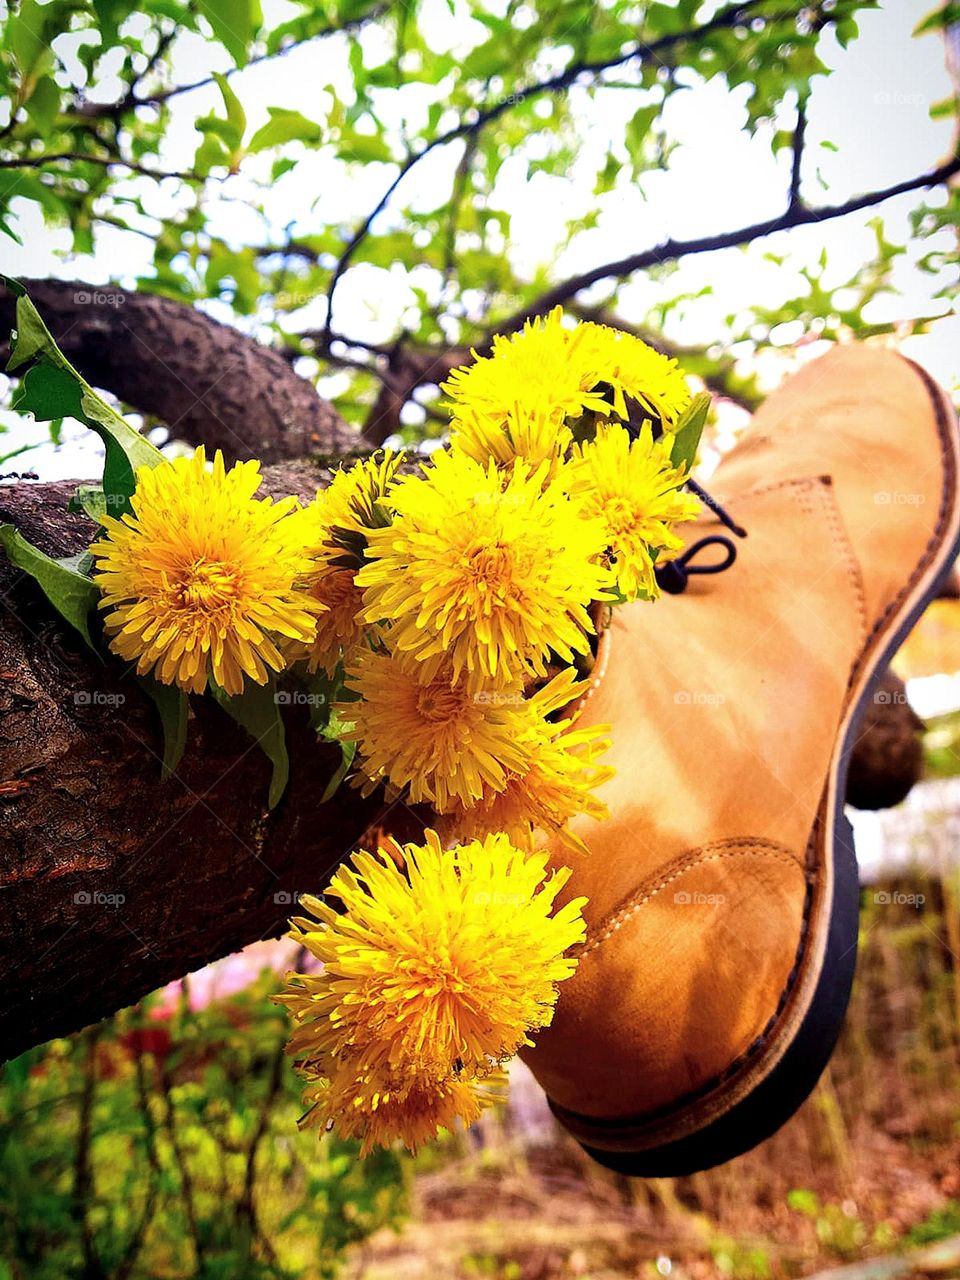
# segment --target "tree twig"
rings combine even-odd
[[[149,177],[157,181],[176,179],[183,181],[202,181],[201,176],[189,171],[161,171],[152,169],[141,164],[114,156],[99,156],[85,152],[64,151],[48,154],[0,159],[0,169],[12,170],[26,168],[42,168],[49,164],[65,161],[89,163],[106,168],[117,166],[122,167],[140,176]]]
[[[492,326],[499,332],[511,332],[521,327],[527,319],[545,313],[601,280],[625,278],[637,271],[680,258],[746,244],[779,231],[831,220],[877,205],[896,196],[939,185],[960,172],[960,155],[928,172],[884,188],[877,189],[832,206],[812,207],[802,203],[772,218],[740,227],[734,230],[687,240],[668,239],[655,246],[615,261],[602,264],[556,285],[527,306]]]
[[[129,111],[144,106],[160,106],[174,98],[209,86],[215,83],[213,74],[191,82],[137,97],[133,91],[137,83],[142,81],[150,67],[131,85],[130,91],[114,103],[100,104],[87,104],[81,108],[81,113],[93,118],[117,118]],[[337,25],[331,25],[302,40],[296,40],[275,50],[254,55],[242,66],[231,67],[224,74],[227,79],[247,68],[277,58],[281,58],[298,49],[330,36],[357,29],[384,16],[391,8],[391,2],[375,4],[367,13],[359,15]],[[172,34],[176,34],[180,27],[175,27]]]
[[[792,210],[802,207],[801,192],[801,179],[802,161],[804,152],[807,121],[807,102],[805,98],[801,97],[798,103],[797,116],[793,139],[792,152],[792,166],[788,202],[788,209]]]
[[[481,108],[442,134],[437,135],[416,152],[409,152],[400,165],[397,173],[376,204],[351,235],[340,254],[327,289],[327,312],[324,331],[329,333],[333,323],[333,302],[338,285],[359,247],[367,236],[374,221],[387,206],[394,193],[411,170],[426,156],[437,149],[459,139],[474,136],[501,116],[532,97],[567,90],[582,76],[596,76],[605,71],[636,61],[660,60],[660,55],[679,45],[700,39],[712,32],[741,25],[766,0],[745,0],[718,11],[710,20],[695,28],[668,34],[648,43],[639,41],[614,58],[576,61],[558,74],[515,91]],[[765,15],[767,23],[797,20],[797,11],[790,11],[779,15]]]

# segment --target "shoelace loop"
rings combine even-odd
[[[733,564],[737,555],[737,549],[733,540],[724,535],[716,534],[703,537],[689,547],[677,558],[655,567],[656,578],[661,590],[668,594],[679,594],[685,590],[691,575],[709,575],[723,572]],[[722,546],[725,550],[726,554],[724,559],[701,565],[691,563],[702,551],[712,545]]]
[[[737,549],[733,540],[725,535],[713,534],[704,537],[692,544],[678,557],[655,567],[655,575],[661,590],[668,594],[679,594],[685,590],[691,575],[710,575],[720,573],[731,567],[737,556]],[[720,503],[693,479],[688,479],[687,486],[717,517],[720,522],[739,538],[745,538],[748,532],[735,522]],[[693,562],[704,549],[714,545],[724,547],[725,558],[698,566]]]

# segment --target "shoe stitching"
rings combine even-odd
[[[868,619],[865,588],[861,568],[851,543],[836,501],[832,477],[822,476],[817,491],[834,543],[842,558],[848,579],[855,593],[859,623],[859,637],[861,645],[867,644]]]
[[[579,954],[580,960],[598,948],[629,919],[664,889],[692,868],[726,859],[757,854],[770,859],[796,866],[801,872],[805,871],[804,862],[784,846],[758,838],[731,838],[698,847],[681,855],[654,877],[643,884],[600,925],[601,932],[582,948]]]
[[[770,856],[778,853],[781,862],[789,861],[805,870],[805,889],[800,930],[793,963],[774,1010],[754,1040],[723,1069],[686,1094],[659,1107],[630,1117],[583,1117],[551,1102],[552,1109],[560,1116],[578,1117],[599,1128],[621,1128],[635,1123],[651,1124],[675,1114],[704,1099],[735,1076],[765,1049],[783,1013],[800,973],[810,926],[810,909],[815,881],[812,852],[815,847],[820,825],[819,816],[814,823],[803,863],[782,846],[760,840],[730,840],[717,842],[717,846],[734,845],[739,847],[719,856],[737,856],[738,850],[765,851]],[[621,919],[580,956],[596,947],[620,927],[626,918]],[[625,905],[622,911],[632,914],[643,904],[639,902],[629,910]],[[693,858],[688,866],[699,865],[698,859]],[[715,847],[707,844],[704,849]]]

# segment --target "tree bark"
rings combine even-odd
[[[357,435],[305,379],[298,377],[283,356],[189,306],[161,296],[78,282],[25,280],[24,285],[63,352],[91,384],[114,393],[123,402],[165,423],[174,438],[221,449],[230,460],[256,457],[269,462],[349,449],[356,446]],[[0,330],[5,338],[14,325],[15,297],[0,285]]]
[[[143,997],[149,991],[258,938],[282,934],[296,892],[320,892],[333,868],[384,808],[378,800],[364,801],[347,785],[325,806],[318,801],[339,757],[336,751],[318,743],[302,706],[285,708],[292,777],[286,794],[274,812],[265,811],[270,766],[249,737],[207,699],[196,699],[186,754],[173,779],[160,784],[161,737],[155,710],[117,659],[100,664],[62,625],[32,583],[3,560],[0,578],[0,1061],[55,1035],[67,1034]],[[71,483],[0,487],[0,520],[13,520],[28,538],[52,554],[72,554],[89,543],[93,530],[86,518],[64,513]],[[310,497],[327,475],[314,464],[272,468],[268,488]]]

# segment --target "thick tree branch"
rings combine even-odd
[[[519,328],[531,317],[544,314],[599,281],[625,278],[638,271],[688,256],[744,245],[779,231],[831,220],[877,205],[896,196],[940,185],[960,173],[960,156],[955,156],[931,171],[884,188],[877,189],[835,205],[812,207],[801,203],[774,217],[729,231],[688,240],[667,239],[658,245],[615,261],[602,264],[556,285],[530,304],[494,326],[498,332],[511,332]]]
[[[0,1060],[57,1034],[65,1034],[135,1001],[161,984],[261,937],[282,933],[294,893],[320,890],[331,870],[383,807],[346,787],[325,807],[318,801],[339,753],[317,743],[303,707],[291,704],[287,724],[292,770],[289,792],[271,814],[264,809],[270,769],[249,738],[207,699],[197,699],[185,758],[170,782],[160,784],[160,735],[154,711],[119,662],[98,663],[59,624],[32,584],[0,557],[0,904],[5,926],[0,933]],[[79,551],[94,531],[85,518],[64,513],[71,484],[21,485],[0,489],[0,520],[13,520],[30,539],[56,555]],[[329,474],[310,464],[269,469],[269,489],[310,497]]]
[[[408,348],[400,342],[391,354],[380,374],[382,384],[380,393],[365,422],[362,433],[364,441],[371,446],[380,445],[400,429],[402,410],[420,386],[440,383],[448,378],[452,370],[470,361],[471,353],[463,348],[438,349],[424,348]]]
[[[259,457],[266,462],[351,449],[357,437],[330,405],[319,397],[311,384],[297,375],[281,355],[189,306],[167,298],[104,286],[54,280],[30,280],[23,282],[62,350],[92,384],[107,390],[132,407],[167,424],[173,437],[223,450],[231,458]],[[0,328],[5,336],[14,325],[15,298],[0,287]]]

